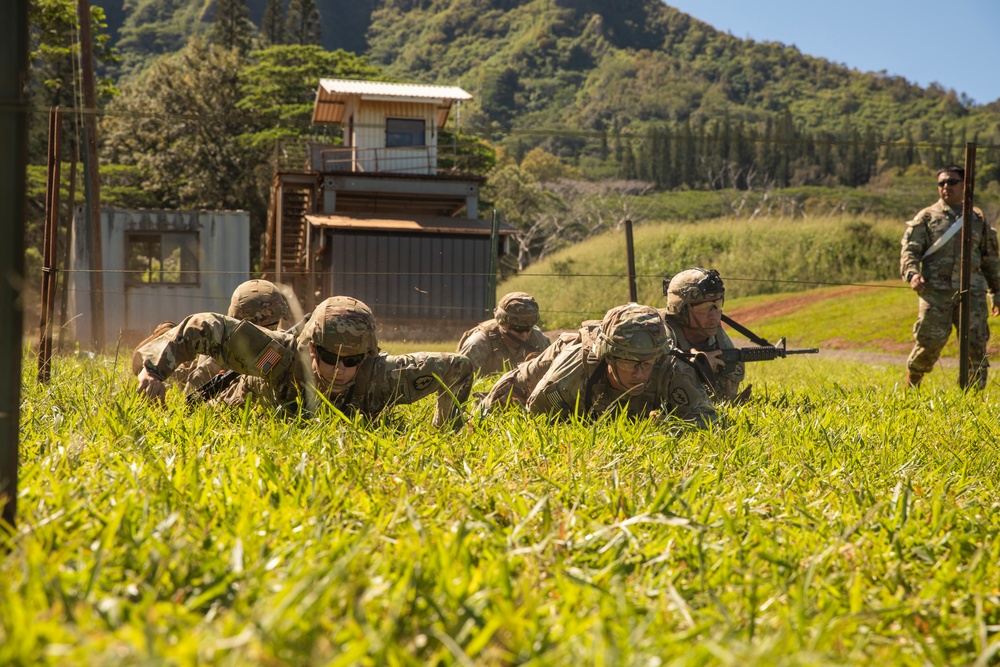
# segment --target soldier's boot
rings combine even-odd
[[[905,382],[907,388],[918,388],[921,382],[924,375],[925,374],[917,372],[911,371],[907,371]]]

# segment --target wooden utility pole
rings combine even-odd
[[[629,287],[629,298],[630,302],[637,302],[637,292],[636,275],[634,253],[634,246],[632,224],[632,220],[625,220],[625,226],[627,253],[627,263]]]
[[[496,303],[497,275],[499,247],[500,235],[499,236],[500,215],[499,211],[494,209],[491,222],[490,245],[490,254],[488,264],[488,272],[486,284],[485,307],[485,314],[486,318],[492,318]]]
[[[84,184],[87,221],[86,226],[90,234],[90,279],[91,343],[97,352],[102,352],[104,348],[103,256],[100,217],[100,186],[98,166],[96,112],[97,114],[91,24],[90,0],[78,0],[78,11],[83,102],[83,123],[84,133],[83,158],[85,173]]]
[[[39,328],[38,365],[38,382],[48,383],[50,376],[50,365],[52,354],[52,324],[55,295],[60,199],[61,134],[62,130],[61,115],[58,107],[54,107],[50,110],[45,221],[43,240],[41,300]]]
[[[5,147],[0,153],[0,346],[4,351],[0,356],[0,504],[2,508],[2,523],[11,528],[15,525],[18,477],[19,417],[23,313],[21,302],[24,274],[25,181],[27,157],[27,98],[25,87],[28,70],[28,0],[6,0],[0,3],[0,146]]]
[[[967,390],[970,380],[969,338],[971,314],[972,296],[970,292],[971,284],[971,263],[974,214],[973,207],[975,172],[976,144],[969,141],[966,145],[965,159],[964,196],[962,216],[960,274],[960,300],[958,332],[960,351],[959,386]],[[977,368],[981,360],[976,360]]]

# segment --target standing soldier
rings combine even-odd
[[[593,416],[624,410],[629,416],[642,417],[670,414],[701,427],[717,420],[717,414],[691,363],[673,354],[662,318],[654,308],[632,303],[611,309],[605,316],[592,345],[576,344],[564,349],[532,391],[527,403],[529,413],[570,416],[576,411]]]
[[[219,403],[239,405],[252,398],[277,409],[314,411],[325,399],[347,414],[358,412],[372,418],[393,405],[411,403],[435,392],[439,396],[433,425],[462,424],[460,406],[470,395],[473,371],[469,359],[458,354],[419,352],[395,357],[379,352],[375,319],[369,307],[354,298],[330,297],[318,305],[298,335],[265,329],[221,314],[205,313],[188,316],[177,326],[139,348],[144,367],[139,375],[138,392],[162,403],[165,393],[163,382],[177,366],[201,353],[211,356],[224,367],[240,374],[232,385],[214,399]]]
[[[672,277],[666,287],[667,307],[661,311],[675,347],[684,352],[695,355],[704,354],[711,373],[705,373],[708,389],[716,400],[744,400],[750,395],[748,390],[741,397],[739,387],[744,378],[745,371],[743,362],[726,363],[719,358],[721,349],[731,349],[735,347],[731,340],[721,327],[722,310],[724,303],[725,288],[718,271],[693,268],[681,272]]]
[[[470,359],[476,372],[483,375],[506,371],[521,363],[530,355],[537,355],[549,347],[550,341],[536,325],[539,319],[539,306],[531,295],[521,292],[514,292],[503,295],[494,312],[494,318],[481,323],[463,334],[457,351]]]
[[[948,166],[937,171],[937,182],[940,198],[935,204],[922,210],[908,223],[901,242],[901,276],[919,296],[918,317],[913,328],[915,344],[907,360],[906,386],[917,387],[925,374],[932,370],[950,335],[952,326],[958,327],[961,246],[962,208],[964,197],[964,168],[957,166]],[[989,363],[985,348],[990,334],[985,294],[988,288],[991,295],[992,315],[1000,315],[1000,254],[996,232],[986,221],[980,209],[973,207],[970,287],[971,299],[969,342],[970,385],[981,389],[985,387]]]

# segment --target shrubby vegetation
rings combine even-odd
[[[634,233],[638,297],[640,303],[662,304],[661,280],[693,265],[718,269],[726,281],[728,298],[801,290],[824,284],[871,282],[898,278],[899,239],[902,233],[902,223],[847,216],[840,218],[754,222],[723,219],[696,224],[653,223],[637,227]],[[575,328],[582,319],[600,317],[611,305],[628,300],[628,289],[625,234],[617,228],[549,256],[499,286],[498,292],[528,291],[543,305],[544,325],[548,328]]]

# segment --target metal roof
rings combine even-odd
[[[307,214],[306,219],[312,226],[354,231],[420,232],[429,233],[449,233],[489,235],[491,231],[491,221],[486,220],[441,216],[384,216],[376,218],[367,216],[353,215]],[[516,229],[505,223],[500,223],[500,235],[510,235],[516,233]]]
[[[458,87],[452,86],[427,85],[359,80],[321,79],[319,83],[314,110],[313,123],[342,123],[345,102],[352,97],[358,97],[365,100],[404,102],[408,101],[427,104],[436,104],[438,108],[437,112],[438,126],[443,127],[453,101],[467,101],[472,99],[472,95]]]

